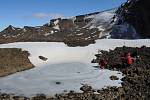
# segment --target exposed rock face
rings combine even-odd
[[[0,48],[0,77],[5,76],[18,72],[33,68],[34,67],[33,63],[32,65],[28,58],[29,54],[27,51],[22,51],[21,49],[13,48]]]
[[[136,29],[137,33],[138,33],[144,38],[150,38],[150,12],[149,13],[150,5],[150,1],[148,0],[127,0],[127,2],[121,5],[119,9],[117,10],[117,14],[119,14],[123,19],[121,23],[121,20],[119,24],[126,22],[130,24]]]

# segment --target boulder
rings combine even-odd
[[[44,61],[48,61],[46,60],[49,59],[43,56],[39,56],[39,60],[40,59]]]

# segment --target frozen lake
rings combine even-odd
[[[122,74],[118,74],[118,72],[116,71],[104,70],[100,70],[96,68],[93,67],[94,65],[90,63],[96,53],[97,53],[98,49],[105,50],[113,49],[118,46],[123,46],[123,45],[135,47],[145,45],[150,46],[150,40],[115,40],[111,39],[109,40],[105,39],[107,40],[100,40],[96,41],[96,44],[92,44],[86,47],[68,47],[64,44],[62,43],[50,42],[30,42],[22,43],[24,42],[6,44],[0,45],[0,48],[21,48],[24,50],[28,50],[30,54],[31,54],[29,58],[30,60],[36,67],[30,70],[29,70],[22,72],[17,73],[6,77],[0,78],[0,88],[2,92],[13,93],[17,94],[18,95],[22,95],[29,96],[37,94],[42,93],[50,95],[53,95],[57,93],[61,93],[65,90],[70,91],[68,90],[73,90],[77,92],[81,92],[79,88],[83,85],[81,84],[86,84],[90,85],[95,89],[100,89],[106,86],[121,86],[121,81],[119,80],[113,81],[108,78],[112,75],[117,75],[120,79],[122,78]],[[43,56],[49,58],[46,62],[39,59],[38,56]],[[58,82],[61,84],[56,84]]]

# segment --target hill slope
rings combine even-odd
[[[62,18],[54,19],[50,20],[50,22],[42,26],[38,26],[34,27],[24,26],[24,28],[17,28],[10,25],[7,28],[0,32],[0,43],[20,42],[28,42],[43,41],[47,41],[52,42],[50,41],[57,42],[64,42],[72,46],[76,45],[80,45],[82,46],[87,45],[95,42],[93,41],[99,38],[104,38],[104,37],[109,34],[102,34],[104,30],[108,27],[111,19],[114,15],[114,9],[113,11],[99,12],[92,13],[83,15],[76,16],[72,18],[66,19],[60,19]],[[107,21],[105,18],[107,15]]]

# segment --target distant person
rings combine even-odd
[[[126,59],[127,61],[127,66],[131,66],[133,63],[134,58],[131,56],[130,51],[127,55]]]
[[[130,52],[126,53],[125,53],[121,56],[122,66],[123,67],[128,67],[132,65],[133,63],[134,58],[131,56]]]
[[[99,61],[99,65],[102,70],[103,68],[104,70],[105,66],[107,66],[107,61],[105,59],[101,58]]]

